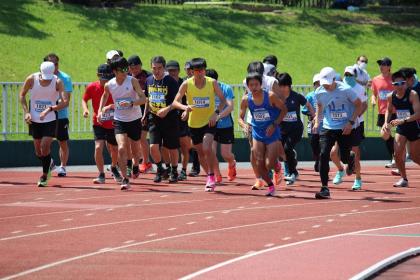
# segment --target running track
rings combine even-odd
[[[331,187],[332,200],[322,201],[313,199],[315,192],[319,190],[319,176],[307,168],[300,170],[300,179],[294,187],[285,187],[283,182],[276,198],[266,198],[263,191],[251,191],[252,173],[249,169],[241,168],[236,183],[221,185],[214,194],[203,192],[204,177],[192,178],[185,182],[172,185],[152,183],[153,174],[143,175],[133,183],[133,191],[121,192],[110,177],[104,186],[90,184],[95,172],[70,172],[67,178],[52,178],[48,188],[38,189],[34,184],[39,174],[31,171],[0,170],[0,279],[174,279],[178,278],[223,279],[347,279],[389,256],[420,245],[420,168],[409,165],[410,188],[396,189],[391,186],[397,180],[381,167],[367,167],[363,175],[365,190],[357,192],[349,191],[353,178],[347,176],[343,184]]]

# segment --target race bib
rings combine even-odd
[[[348,117],[346,112],[334,111],[333,110],[330,114],[332,120],[337,121],[342,121],[347,119]]]
[[[160,92],[152,92],[151,94],[150,92],[149,98],[150,102],[157,103],[166,104],[165,95],[164,93]]]
[[[102,121],[106,121],[113,120],[114,118],[114,110],[110,110],[104,113],[102,113],[101,121],[102,119]]]
[[[384,90],[380,90],[379,93],[379,99],[382,100],[387,100],[387,96],[390,92],[391,91]]]
[[[119,110],[128,110],[132,108],[131,106],[125,106],[127,107],[121,106],[123,103],[129,103],[133,100],[130,98],[120,98],[118,99],[117,99],[115,103],[116,105],[116,109]]]
[[[269,112],[265,110],[260,110],[262,111],[254,111],[253,114],[254,120],[257,122],[262,122],[269,121],[271,120]]]
[[[292,112],[288,112],[284,118],[283,121],[288,122],[296,122],[298,120],[296,111],[290,111]]]
[[[209,97],[193,97],[193,106],[196,108],[208,108],[210,105],[210,101]]]
[[[50,106],[52,106],[52,102],[50,101],[37,100],[35,101],[34,110],[39,113],[40,113],[44,111],[44,110]]]
[[[403,119],[407,118],[411,116],[411,114],[409,110],[397,110],[396,112],[398,120],[399,119]]]

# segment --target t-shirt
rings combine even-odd
[[[387,95],[391,93],[393,90],[392,81],[391,76],[386,77],[386,78],[381,75],[377,75],[372,81],[372,87],[371,85],[373,96],[377,97],[378,109],[378,113],[381,114],[385,114],[385,113],[387,109]]]
[[[107,112],[102,115],[102,124],[98,123],[97,118],[100,102],[101,98],[104,93],[104,88],[99,81],[95,82],[91,83],[86,87],[85,92],[83,96],[83,100],[87,102],[90,100],[92,100],[93,115],[92,115],[94,126],[101,126],[107,129],[113,129],[113,110]],[[114,103],[111,95],[109,95],[108,99],[105,105],[106,106]]]
[[[134,76],[139,82],[141,88],[144,92],[146,85],[146,80],[149,76],[153,75],[152,74],[144,70],[141,70],[139,74]],[[144,114],[145,106],[146,105],[141,105],[142,114]],[[147,98],[147,95],[146,96]]]
[[[358,97],[354,90],[347,85],[341,82],[336,82],[336,88],[332,92],[328,92],[323,86],[319,87],[315,92],[315,96],[317,103],[322,105],[324,107],[323,128],[330,130],[339,130],[343,129],[353,115],[355,107],[353,103]]]
[[[310,91],[306,96],[306,100],[311,104],[316,114],[318,106],[315,97],[315,91]],[[312,122],[310,121],[308,121],[307,128],[307,132],[308,134],[312,134]],[[307,107],[305,105],[303,109],[302,108],[302,113],[307,114],[309,115],[309,111]],[[322,127],[322,119],[321,120],[319,126],[320,127]],[[313,133],[318,135],[318,131],[317,131]],[[322,114],[320,117],[321,118],[322,118]]]
[[[368,97],[367,96],[366,91],[364,87],[357,83],[356,83],[354,87],[351,88],[355,91],[355,92],[362,103],[367,102]],[[363,114],[359,116],[358,117],[356,123],[355,121],[356,127],[360,125],[360,123],[364,122],[364,119]]]
[[[160,80],[156,80],[153,75],[146,78],[146,83],[145,92],[148,97],[149,102],[150,116],[148,116],[152,119],[157,119],[162,120],[161,118],[156,116],[156,115],[159,110],[168,106],[172,103],[175,97],[178,92],[179,86],[178,82],[168,75],[166,75]],[[167,120],[172,120],[177,117],[178,113],[176,110],[171,110],[164,119]]]
[[[218,82],[220,88],[226,100],[234,100],[234,94],[232,89],[231,86],[221,82]],[[219,120],[217,124],[217,128],[229,128],[233,126],[233,120],[231,114],[229,114],[229,115]],[[220,99],[216,94],[215,99],[215,108],[217,109],[220,103]],[[227,106],[228,105],[224,106],[227,107]]]
[[[61,71],[59,71],[57,75],[57,76],[63,83],[64,87],[64,91],[70,94],[72,93],[72,82],[71,77],[67,74]],[[67,107],[58,111],[58,119],[68,119],[69,116],[68,111],[68,107]]]
[[[302,95],[294,91],[291,91],[288,98],[287,97],[286,102],[285,104],[288,110],[288,111],[280,125],[282,134],[287,133],[292,130],[297,128],[303,126],[301,119],[300,112],[300,107],[305,105],[307,102],[306,98]]]
[[[370,76],[366,70],[360,68],[358,64],[354,64],[353,66],[357,73],[357,77],[356,80],[361,83],[361,84],[366,85],[370,79]]]

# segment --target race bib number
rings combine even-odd
[[[193,106],[196,108],[208,108],[210,105],[210,101],[209,97],[194,97],[193,100]]]
[[[104,113],[102,113],[101,121],[102,119],[102,121],[106,121],[113,120],[114,118],[114,110],[110,110]]]
[[[52,102],[50,101],[36,100],[35,103],[34,108],[36,112],[40,113],[44,111],[44,110],[50,106],[52,106]]]
[[[411,114],[409,110],[397,110],[396,112],[398,120],[399,119],[403,119],[407,118],[411,116]]]
[[[164,93],[160,92],[152,92],[154,93],[150,93],[149,98],[150,102],[154,103],[165,104],[166,104],[165,95]]]
[[[346,112],[331,112],[330,115],[332,120],[337,121],[342,121],[347,119],[348,117]]]
[[[128,110],[132,108],[131,106],[127,106],[126,102],[127,103],[130,103],[132,101],[131,98],[120,98],[118,99],[117,99],[115,103],[116,105],[116,109],[119,110]]]
[[[298,120],[296,111],[290,111],[292,112],[288,112],[284,118],[283,121],[288,122],[296,122]]]
[[[387,95],[391,92],[386,90],[382,90],[380,91],[379,92],[379,99],[382,100],[387,100]]]
[[[271,120],[269,112],[265,110],[261,110],[263,111],[254,111],[253,114],[254,120],[257,122],[262,122],[269,121]]]

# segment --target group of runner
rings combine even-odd
[[[359,146],[364,138],[364,125],[363,114],[368,107],[367,87],[372,86],[372,104],[379,105],[378,126],[398,169],[392,173],[402,177],[394,187],[408,187],[408,181],[405,169],[406,143],[412,160],[420,165],[420,106],[418,94],[420,86],[414,68],[403,68],[391,75],[391,61],[388,57],[377,61],[382,73],[371,81],[365,69],[368,62],[366,56],[358,56],[356,64],[344,68],[343,79],[332,67],[326,67],[313,77],[314,90],[305,96],[292,90],[292,77],[287,73],[278,73],[276,56],[270,55],[261,60],[249,63],[244,81],[245,91],[241,102],[238,123],[249,140],[251,149],[250,158],[256,181],[252,189],[268,188],[266,195],[273,196],[282,178],[282,161],[284,165],[285,180],[287,185],[293,185],[298,178],[296,145],[301,140],[304,128],[301,113],[308,116],[308,132],[315,162],[314,170],[320,174],[321,190],[314,196],[319,199],[329,198],[329,160],[333,161],[338,170],[333,180],[333,184],[340,184],[344,175],[356,175],[352,190],[361,190],[362,184]],[[221,146],[221,155],[228,164],[228,181],[234,181],[236,176],[236,163],[232,148],[234,141],[234,122],[232,116],[234,95],[231,86],[219,81],[216,69],[208,69],[204,58],[194,58],[185,63],[186,79],[180,78],[180,64],[173,60],[167,62],[163,56],[154,56],[150,62],[151,73],[144,70],[140,56],[134,55],[126,59],[121,51],[111,50],[106,55],[106,63],[100,64],[97,69],[98,80],[88,85],[82,99],[83,117],[90,116],[89,104],[91,100],[95,149],[95,161],[100,174],[92,182],[100,184],[105,183],[105,171],[103,151],[106,146],[111,158],[110,169],[113,179],[121,185],[121,190],[131,189],[130,179],[137,179],[141,173],[153,172],[151,159],[156,166],[154,183],[166,180],[170,183],[186,180],[188,176],[197,176],[202,168],[207,176],[205,191],[211,192],[223,180],[217,157],[217,143]],[[20,99],[35,147],[35,154],[41,160],[43,171],[38,183],[39,188],[46,186],[51,173],[55,166],[50,153],[50,146],[54,136],[59,140],[61,165],[57,170],[59,176],[65,176],[68,156],[68,107],[71,90],[71,78],[58,69],[58,56],[52,53],[46,56],[40,67],[40,71],[30,75],[25,81],[20,93]],[[187,176],[187,167],[191,156],[193,163],[191,171]],[[391,129],[397,126],[395,139],[391,135]],[[30,91],[30,104],[28,108],[26,96]],[[180,161],[182,165],[180,172],[177,165]]]

